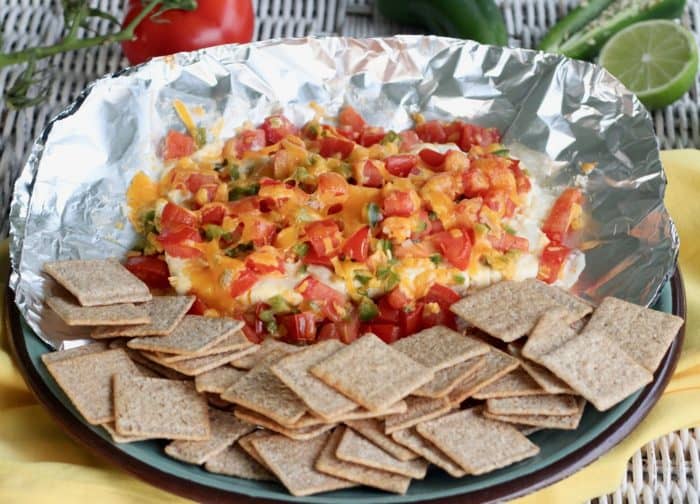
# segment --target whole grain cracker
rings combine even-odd
[[[157,378],[131,377],[120,374],[114,374],[114,398],[115,426],[118,433],[122,435],[139,436],[147,436],[170,439],[205,440],[210,437],[210,425],[207,404],[205,398],[197,393],[192,382],[179,381]]]
[[[479,356],[453,366],[441,370],[435,373],[434,379],[412,392],[413,395],[422,397],[439,398],[445,397],[458,385],[472,375],[487,363],[485,356]]]
[[[582,417],[585,407],[585,400],[578,398],[577,403],[577,411],[570,415],[563,416],[541,415],[499,415],[491,413],[487,410],[483,411],[484,416],[498,421],[512,423],[525,435],[535,432],[531,429],[529,431],[522,429],[522,425],[534,427],[538,430],[542,428],[547,428],[567,430],[573,430],[577,428]]]
[[[58,361],[92,353],[97,353],[105,351],[108,348],[106,344],[102,342],[95,342],[68,349],[49,352],[42,354],[41,357],[42,362],[46,365],[53,362],[58,362]]]
[[[134,338],[127,343],[128,347],[133,349],[174,354],[185,354],[190,355],[203,352],[230,336],[235,334],[240,348],[248,347],[250,343],[240,330],[243,323],[237,320],[229,318],[214,318],[187,314],[170,334],[163,336],[146,337]]]
[[[504,281],[493,284],[470,295],[450,306],[451,311],[471,324],[492,336],[507,342],[513,341],[530,332],[542,314],[556,307],[567,308],[569,315],[568,323],[574,322],[592,311],[592,307],[588,303],[561,289],[546,284],[536,279],[520,281]]]
[[[211,458],[232,445],[241,437],[250,433],[255,430],[255,426],[234,417],[231,413],[227,413],[209,408],[210,436],[207,440],[197,441],[174,440],[165,447],[165,453],[171,457],[186,462],[197,465],[203,464]]]
[[[219,354],[235,352],[244,352],[240,356],[233,358],[236,360],[257,351],[260,346],[250,343],[245,346],[241,346],[241,333],[232,333],[221,341],[206,350],[192,354],[171,354],[156,352],[156,354],[163,363],[175,363],[186,360]]]
[[[161,365],[150,359],[145,357],[145,353],[130,349],[124,345],[124,349],[132,360],[139,365],[148,369],[160,376],[174,380],[180,380],[180,381],[189,379],[191,378],[174,370]],[[116,341],[110,342],[110,346],[115,343],[121,343],[125,345],[125,340],[118,340]]]
[[[259,346],[258,351],[252,354],[243,357],[232,362],[231,365],[239,369],[249,370],[256,366],[259,362],[267,357],[271,353],[284,355],[300,351],[304,349],[304,347],[290,344],[271,338],[266,338]]]
[[[204,465],[205,470],[209,472],[246,479],[268,481],[272,481],[276,479],[265,467],[251,457],[238,445],[233,445],[216,454],[208,459]]]
[[[360,420],[374,418],[382,418],[389,415],[407,412],[407,406],[406,401],[402,400],[383,410],[371,411],[364,408],[359,408],[344,414],[329,419],[326,421],[337,423],[354,420]]]
[[[576,397],[569,395],[532,395],[534,396],[496,398],[488,399],[486,403],[486,410],[490,413],[498,415],[538,415],[565,416],[575,414],[578,410],[578,402]]]
[[[356,433],[351,429],[347,429],[343,434],[335,453],[338,459],[350,462],[416,479],[423,479],[427,473],[428,463],[421,459],[406,461],[399,460],[389,454],[364,437]]]
[[[446,398],[437,398],[439,399],[410,396],[406,398],[408,408],[406,412],[401,414],[387,416],[385,419],[385,433],[390,434],[396,431],[408,428],[420,423],[440,416],[446,413],[452,409],[450,401]]]
[[[398,460],[405,461],[413,460],[419,457],[415,453],[407,449],[403,446],[397,443],[386,434],[385,435],[383,422],[376,419],[367,419],[363,420],[346,421],[346,424],[353,429]]]
[[[271,366],[285,354],[281,350],[269,354],[257,365],[245,375],[238,379],[225,391],[221,394],[221,398],[227,401],[235,403],[269,418],[282,425],[294,425],[307,411],[306,406],[293,391],[288,388],[271,370]]]
[[[539,452],[539,448],[531,442],[513,426],[483,417],[476,409],[472,408],[447,415],[418,425],[416,429],[419,434],[430,441],[463,469],[467,473],[476,475],[483,474],[533,456]]]
[[[525,344],[522,348],[522,356],[535,362],[540,363],[540,357],[560,347],[572,339],[577,335],[578,331],[572,327],[567,323],[568,315],[568,311],[561,309],[555,309],[545,313],[538,319],[537,323],[529,335]]]
[[[328,424],[324,423],[296,428],[291,428],[280,424],[264,416],[252,411],[237,407],[234,411],[234,415],[240,419],[267,429],[274,432],[281,434],[291,439],[300,440],[308,440],[319,436],[332,429],[337,424]]]
[[[539,385],[529,374],[520,367],[519,367],[504,375],[476,391],[472,396],[476,399],[483,399],[535,395],[544,395],[544,391]]]
[[[330,435],[326,433],[310,440],[300,441],[290,439],[280,435],[269,436],[252,440],[252,444],[267,466],[294,496],[305,496],[317,493],[352,487],[355,483],[322,473],[315,469],[315,462],[328,439]]]
[[[405,494],[411,482],[411,478],[367,467],[338,459],[335,454],[339,443],[345,431],[345,427],[341,426],[332,433],[317,459],[315,465],[316,469],[322,472],[363,485],[398,494]]]
[[[357,408],[357,404],[309,373],[310,368],[323,361],[345,346],[337,340],[327,340],[308,347],[301,351],[293,353],[284,357],[273,365],[271,369],[274,374],[305,403],[309,410],[315,414],[327,420],[349,412]]]
[[[237,444],[252,458],[267,470],[268,469],[265,463],[255,449],[252,443],[253,440],[262,437],[272,436],[277,435],[273,432],[265,429],[257,429],[249,434],[238,439]]]
[[[575,391],[564,382],[558,378],[546,368],[538,364],[523,357],[521,349],[513,344],[509,344],[508,350],[513,356],[519,359],[522,367],[540,386],[543,390],[549,394],[575,394]]]
[[[195,384],[196,390],[200,393],[206,392],[220,394],[228,388],[239,378],[243,376],[246,372],[234,368],[230,366],[222,366],[197,375],[195,378]]]
[[[467,335],[462,334],[444,326],[434,326],[397,341],[391,346],[432,371],[436,372],[481,355],[486,354],[489,350],[489,346],[482,342]]]
[[[118,433],[115,428],[114,422],[109,422],[101,425],[115,443],[121,444],[126,443],[137,442],[152,439],[151,437],[147,436],[123,436]]]
[[[69,358],[48,362],[46,366],[49,372],[74,405],[87,421],[92,424],[103,424],[114,420],[114,413],[112,395],[112,375],[118,373],[128,375],[137,375],[139,371],[123,349],[115,349],[94,353],[89,353]]]
[[[447,397],[451,404],[455,407],[482,388],[495,380],[517,368],[519,364],[518,360],[492,347],[490,352],[484,356],[486,363],[474,373],[460,383],[449,393]]]
[[[201,356],[175,362],[168,362],[162,359],[159,355],[148,352],[142,352],[145,357],[163,366],[174,370],[186,376],[196,376],[205,372],[230,363],[231,361],[247,354],[255,351],[255,345],[250,345],[245,347],[211,355]]]
[[[102,260],[69,260],[48,262],[44,264],[43,270],[76,297],[82,306],[93,306],[123,303],[137,303],[151,300],[151,295],[147,285],[131,273],[115,259],[104,259]]]
[[[419,434],[414,427],[406,429],[396,431],[391,434],[392,438],[398,443],[406,447],[442,469],[455,478],[459,478],[468,474],[434,445]]]
[[[151,322],[138,326],[95,327],[91,333],[92,339],[102,339],[116,337],[162,336],[164,336],[171,333],[180,322],[195,301],[195,296],[155,296],[152,300],[142,305],[147,311]]]
[[[73,300],[63,296],[50,296],[46,299],[46,303],[68,326],[86,326],[126,324],[130,325],[137,324],[144,324],[150,322],[147,310],[140,306],[129,303],[101,306],[82,306]]]
[[[312,367],[310,372],[357,403],[372,411],[382,410],[402,399],[419,387],[433,378],[433,373],[404,354],[394,349],[372,334],[367,334],[340,350],[324,361]]]

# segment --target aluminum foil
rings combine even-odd
[[[662,201],[666,183],[649,115],[636,98],[603,69],[591,64],[533,51],[496,47],[440,37],[403,36],[377,39],[315,38],[278,40],[242,45],[223,46],[158,59],[96,81],[50,123],[36,143],[16,185],[11,211],[12,286],[19,309],[33,330],[53,347],[79,345],[86,334],[65,325],[42,306],[46,292],[54,286],[40,271],[45,260],[123,256],[137,238],[126,217],[125,193],[132,176],[141,169],[156,177],[161,166],[156,155],[161,138],[170,126],[180,126],[171,103],[176,98],[201,111],[196,121],[225,139],[246,121],[257,123],[272,112],[281,110],[299,125],[314,115],[308,104],[314,100],[334,115],[343,103],[354,105],[369,122],[397,130],[412,126],[411,113],[421,112],[429,119],[461,118],[485,126],[494,126],[504,132],[504,144],[521,157],[532,175],[546,186],[583,185],[590,217],[576,244],[586,252],[586,268],[572,290],[594,301],[612,295],[641,304],[650,304],[674,269],[679,244],[677,233]],[[586,177],[582,170],[589,162],[596,166]]]

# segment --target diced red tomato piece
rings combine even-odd
[[[249,235],[248,235],[255,246],[259,247],[271,244],[274,240],[277,230],[276,225],[273,223],[263,218],[259,218],[252,222],[252,228],[248,229]]]
[[[423,308],[423,302],[417,302],[412,310],[403,309],[399,310],[399,326],[401,330],[401,336],[404,337],[414,334],[420,330]]]
[[[325,137],[321,139],[320,146],[320,154],[324,157],[331,157],[339,153],[341,159],[347,158],[353,151],[355,144],[353,141],[347,139],[334,137]]]
[[[384,138],[385,132],[383,128],[370,126],[365,126],[360,134],[359,139],[360,144],[365,147],[369,147],[378,143]]]
[[[507,216],[508,209],[507,205],[508,197],[503,191],[499,190],[489,191],[483,198],[484,205],[486,206],[503,217]],[[514,206],[511,208],[514,209]]]
[[[542,231],[546,234],[549,239],[555,242],[562,242],[569,229],[573,215],[574,205],[580,205],[583,200],[583,196],[581,192],[578,188],[567,188],[558,198],[555,202],[550,212],[542,227]]]
[[[549,243],[544,249],[540,258],[540,262],[538,274],[538,279],[550,284],[555,282],[558,278],[563,265],[569,256],[571,249],[563,245],[554,243]]]
[[[187,226],[178,226],[180,227],[165,228],[157,238],[160,243],[164,245],[169,244],[180,244],[188,240],[195,242],[201,242],[202,240],[200,233],[197,229]]]
[[[359,262],[363,262],[367,260],[369,254],[370,234],[370,229],[367,225],[359,229],[348,238],[343,247],[342,251],[346,259],[348,259]]]
[[[421,159],[427,164],[434,169],[441,167],[445,160],[445,154],[428,148],[424,148],[418,154]],[[432,170],[435,171],[441,171],[439,170]]]
[[[423,142],[430,143],[445,143],[447,140],[447,135],[443,125],[440,121],[433,120],[422,123],[416,126],[415,130],[418,136]]]
[[[446,137],[446,142],[459,144],[460,139],[462,135],[462,130],[465,123],[460,120],[455,120],[444,126]]]
[[[235,217],[258,210],[260,207],[260,198],[257,196],[249,196],[236,201],[225,203],[227,215]]]
[[[197,296],[196,296],[195,300],[188,312],[189,315],[199,315],[199,316],[203,315],[208,308],[204,302]]]
[[[276,318],[280,324],[285,330],[284,340],[289,343],[312,342],[316,340],[316,321],[314,313],[310,312],[304,312],[296,314],[280,315]]]
[[[401,335],[401,330],[397,325],[385,324],[381,323],[379,324],[369,324],[365,326],[366,332],[373,333],[383,341],[388,344],[391,344],[400,339]]]
[[[317,194],[320,200],[326,205],[330,205],[342,203],[347,199],[349,190],[349,185],[346,179],[340,174],[333,172],[323,172],[318,178]]]
[[[470,164],[468,156],[464,153],[460,151],[456,150],[449,150],[445,155],[444,165],[445,171],[453,172],[457,172],[465,170],[469,167]]]
[[[382,187],[384,180],[380,170],[374,162],[370,160],[358,162],[355,167],[355,176],[359,185],[378,188],[378,187]]]
[[[417,164],[417,156],[410,154],[401,154],[387,157],[385,160],[385,164],[387,171],[393,175],[403,177],[408,176]]]
[[[209,174],[193,173],[187,177],[185,184],[190,192],[194,194],[203,186],[208,186],[213,185],[215,189],[219,182],[217,175]]]
[[[343,343],[348,344],[352,342],[358,338],[360,330],[360,325],[358,317],[352,317],[348,320],[339,322],[326,322],[321,328],[318,334],[317,340],[321,341],[329,339],[337,339]]]
[[[469,265],[472,245],[471,239],[467,233],[460,229],[456,228],[436,234],[431,237],[434,242],[445,258],[455,267],[461,270],[467,269]]]
[[[129,271],[145,283],[152,288],[159,288],[161,289],[170,287],[169,279],[169,269],[167,263],[163,260],[157,257],[151,256],[134,256],[127,259],[125,266]]]
[[[365,126],[365,121],[359,113],[351,106],[344,106],[340,111],[338,117],[338,122],[339,126],[346,126],[354,131],[359,133]]]
[[[173,257],[184,258],[194,258],[203,256],[203,253],[199,249],[186,245],[175,243],[172,244],[163,244],[163,248],[167,254]]]
[[[384,197],[382,205],[383,213],[385,217],[395,216],[404,217],[410,217],[416,210],[414,203],[409,192],[405,191],[393,191]]]
[[[297,128],[283,115],[277,114],[266,117],[261,127],[265,134],[265,138],[267,145],[271,145],[280,141],[288,135],[297,133]]]
[[[469,124],[463,124],[462,129],[459,146],[463,151],[468,152],[472,146],[488,146],[494,143],[500,142],[500,134],[496,128],[487,128]]]
[[[337,254],[337,250],[341,243],[342,239],[342,235],[337,223],[330,218],[325,220],[317,221],[307,224],[305,228],[305,232],[308,240],[319,257],[328,256],[332,256]]]
[[[310,276],[300,282],[296,289],[306,300],[313,301],[322,305],[323,307],[322,313],[332,321],[337,322],[344,318],[346,301],[345,296],[341,293]]]
[[[462,173],[462,179],[465,197],[472,198],[483,194],[490,189],[490,183],[486,174],[475,168],[470,168]]]
[[[355,141],[359,139],[359,133],[351,127],[346,125],[339,125],[336,129],[337,132],[344,137],[350,140]]]
[[[331,257],[327,256],[319,256],[313,247],[308,250],[306,255],[302,259],[302,263],[309,265],[319,265],[331,268],[333,267]]]
[[[175,130],[169,130],[164,140],[163,155],[164,160],[170,160],[188,156],[195,151],[195,143],[193,138],[188,134],[182,133]]]
[[[420,142],[420,139],[414,130],[406,130],[399,133],[399,141],[400,139],[399,150],[401,152],[406,152],[411,150],[416,144]]]
[[[520,167],[519,160],[514,160],[510,167],[515,177],[516,183],[517,192],[520,194],[524,194],[530,191],[531,187],[531,183],[528,176],[524,172]]]
[[[264,335],[261,333],[257,333],[253,327],[252,327],[247,323],[242,327],[242,331],[250,342],[256,344],[262,343],[264,340]]]
[[[408,306],[411,300],[399,287],[395,287],[386,297],[387,299],[387,303],[392,307],[398,310],[400,310]]]
[[[383,296],[377,303],[379,313],[375,321],[380,322],[387,323],[395,325],[399,323],[399,309],[395,308],[389,303],[388,296]]]
[[[503,232],[500,236],[497,236],[490,234],[487,237],[494,248],[499,251],[518,250],[525,251],[529,251],[529,239]]]
[[[247,257],[245,261],[245,266],[250,270],[256,273],[261,274],[267,274],[273,272],[278,272],[283,273],[285,272],[283,259],[279,259],[278,264],[269,264],[261,263],[257,262],[250,257]]]
[[[462,297],[449,287],[437,283],[432,285],[424,299],[425,303],[430,303],[434,302],[439,304],[441,307],[448,308],[453,304],[460,300]]]
[[[213,205],[208,205],[204,207],[200,210],[200,216],[202,224],[210,224],[221,225],[226,214],[226,209],[223,205],[219,204]]]
[[[235,298],[245,293],[251,289],[259,279],[258,275],[254,272],[246,269],[239,273],[232,283],[230,290],[230,295]]]
[[[161,228],[164,229],[175,227],[184,226],[197,227],[197,217],[195,214],[184,208],[171,202],[168,202],[163,209],[161,216]]]
[[[259,150],[266,146],[266,135],[264,129],[255,129],[251,130],[244,130],[237,135],[235,142],[235,148],[238,158],[242,157],[246,152]]]
[[[435,310],[435,303],[428,303],[426,302],[423,309],[421,323],[421,328],[426,329],[434,326],[441,325],[455,329],[456,327],[456,323],[455,316],[446,308],[444,308],[438,304],[437,306],[438,310]]]

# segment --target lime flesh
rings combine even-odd
[[[653,20],[634,24],[622,30],[610,39],[603,48],[600,54],[600,64],[616,77],[650,109],[659,108],[669,105],[686,93],[693,85],[698,69],[698,47],[692,33],[681,25],[669,20]]]

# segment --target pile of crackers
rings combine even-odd
[[[130,290],[105,283],[120,295],[99,292],[101,284],[80,285],[76,271],[97,268],[95,261],[68,261],[48,264],[44,269],[75,297],[46,300],[67,323],[92,326],[93,344],[46,354],[42,358],[53,377],[88,423],[103,426],[117,443],[163,438],[167,455],[213,472],[243,478],[280,481],[293,495],[302,496],[361,485],[403,495],[413,479],[424,479],[431,463],[455,478],[486,473],[534,456],[540,449],[526,436],[538,429],[577,429],[588,401],[599,410],[608,409],[653,380],[653,373],[682,325],[682,319],[608,297],[596,308],[569,293],[534,280],[499,283],[471,294],[451,306],[467,328],[459,332],[437,325],[389,345],[370,333],[347,345],[334,339],[299,348],[270,338],[258,346],[247,341],[237,320],[186,315],[193,299],[175,296],[149,297],[133,283]],[[115,261],[107,261],[109,269],[122,267]]]

